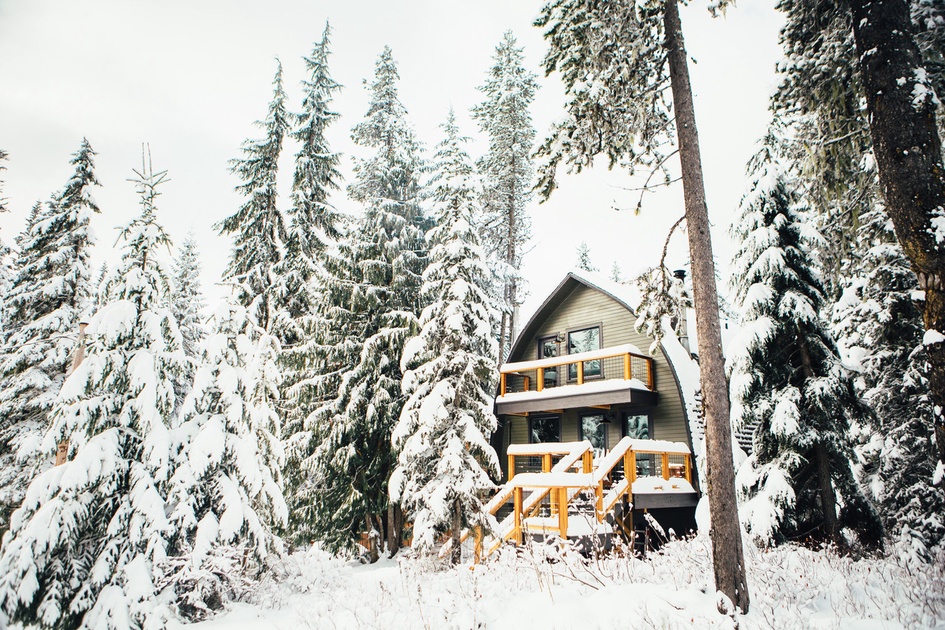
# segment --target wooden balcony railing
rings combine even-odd
[[[582,385],[586,382],[592,381],[621,379],[625,380],[638,379],[650,390],[655,390],[653,358],[639,353],[636,347],[628,344],[587,352],[522,362],[504,364],[500,368],[500,396],[530,391],[541,392],[547,388],[565,385]]]

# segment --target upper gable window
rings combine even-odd
[[[572,331],[568,333],[568,354],[574,354],[601,349],[601,333],[600,326],[591,327]],[[602,366],[600,360],[585,361],[583,370],[585,378],[596,377],[600,377],[602,373]],[[568,366],[568,376],[569,380],[575,380],[577,377],[577,367],[574,363]]]

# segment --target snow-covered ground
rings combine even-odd
[[[945,628],[945,558],[919,569],[904,566],[893,557],[861,559],[789,545],[770,551],[748,550],[751,611],[746,615],[728,616],[717,611],[707,536],[670,544],[659,554],[651,554],[645,559],[607,558],[594,561],[538,545],[517,554],[511,550],[482,565],[446,568],[431,561],[403,557],[369,566],[346,562],[315,550],[290,556],[255,590],[252,603],[237,604],[216,618],[187,628],[195,630],[382,628],[386,629],[427,628],[563,629],[630,628],[837,628],[855,630],[898,628]]]

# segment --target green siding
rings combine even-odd
[[[601,346],[606,347],[632,343],[644,353],[648,352],[652,340],[634,330],[635,316],[621,304],[606,294],[581,284],[538,326],[539,333],[523,348],[521,353],[510,358],[510,362],[536,359],[538,353],[537,340],[541,338],[595,325],[601,325]],[[672,372],[661,348],[654,358],[655,370],[655,387],[659,395],[659,403],[650,411],[653,422],[653,439],[683,442],[689,444],[683,403]],[[562,441],[578,440],[577,410],[568,410],[562,419]],[[609,445],[615,444],[620,438],[620,423],[616,422],[611,425],[608,437]],[[522,431],[522,442],[527,442],[527,421]],[[567,353],[567,344],[562,342],[561,353]],[[513,443],[515,434],[513,425]]]

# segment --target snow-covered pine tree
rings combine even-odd
[[[48,417],[72,362],[80,319],[89,307],[91,295],[89,259],[94,240],[90,227],[91,213],[100,211],[91,194],[91,187],[99,185],[94,173],[94,152],[86,139],[70,161],[75,170],[63,190],[53,196],[46,206],[34,206],[24,232],[17,238],[19,246],[9,292],[5,294],[6,337],[0,362],[0,459],[4,473],[0,483],[0,504],[14,508],[21,503],[27,486],[44,460],[34,452],[48,426]],[[1,518],[0,531],[6,530],[6,518]]]
[[[156,587],[155,565],[164,560],[172,523],[167,518],[163,491],[170,472],[169,421],[175,402],[173,383],[184,362],[179,331],[170,308],[167,277],[159,252],[171,242],[155,217],[155,199],[166,172],[156,173],[147,164],[134,180],[141,198],[141,213],[121,232],[124,248],[119,268],[106,284],[108,302],[88,322],[86,358],[68,377],[54,408],[51,428],[44,437],[43,450],[51,454],[58,444],[68,439],[70,461],[41,473],[30,485],[23,506],[14,513],[0,559],[0,609],[9,621],[46,628],[126,629],[163,627],[163,611]]]
[[[180,377],[176,387],[178,404],[182,403],[190,388],[200,353],[200,344],[207,334],[201,318],[205,303],[200,282],[200,261],[194,234],[190,231],[183,242],[174,261],[173,272],[174,291],[171,300],[172,311],[177,322],[182,336],[182,349],[187,360],[186,368]]]
[[[461,561],[460,533],[464,527],[487,526],[487,517],[480,497],[495,486],[490,479],[500,476],[498,459],[489,439],[498,424],[492,410],[497,377],[496,369],[498,348],[495,336],[498,307],[492,295],[494,281],[474,226],[478,195],[469,158],[462,145],[469,139],[460,136],[452,109],[443,128],[446,134],[436,153],[432,195],[436,225],[426,236],[432,247],[422,289],[423,297],[429,304],[421,314],[419,335],[407,342],[401,362],[404,371],[403,390],[408,397],[391,440],[399,451],[398,464],[390,480],[391,500],[402,505],[406,516],[413,522],[413,547],[421,552],[430,551],[444,532],[453,531],[452,562]]]
[[[612,264],[609,277],[611,281],[620,284],[624,282],[623,276],[623,272],[618,262],[614,261]]]
[[[500,332],[500,361],[507,355],[517,328],[516,311],[522,300],[520,270],[526,244],[530,236],[530,222],[526,209],[533,196],[534,169],[532,155],[535,133],[529,108],[538,88],[535,74],[525,69],[523,48],[519,47],[512,31],[507,31],[496,48],[486,81],[478,90],[484,94],[484,101],[473,108],[472,115],[489,139],[488,152],[477,162],[483,181],[482,203],[483,211],[484,244],[499,267],[504,306]]]
[[[864,253],[858,275],[848,281],[849,285],[834,310],[835,327],[843,342],[850,360],[859,367],[857,386],[874,413],[869,424],[855,427],[862,443],[858,447],[863,485],[880,510],[886,529],[896,539],[901,554],[911,560],[930,561],[945,542],[945,486],[934,484],[935,470],[934,436],[928,420],[932,415],[927,387],[927,357],[922,344],[924,332],[920,311],[914,300],[917,281],[892,231],[892,225],[880,204],[861,216],[856,248]]]
[[[311,432],[305,428],[305,420],[321,396],[314,383],[322,369],[320,346],[324,341],[326,323],[319,320],[317,303],[323,290],[320,268],[324,263],[325,251],[329,243],[339,238],[340,215],[329,202],[329,194],[338,188],[342,177],[338,169],[339,155],[331,151],[324,133],[339,115],[331,109],[332,95],[342,87],[332,79],[328,66],[331,28],[326,24],[322,37],[305,61],[310,76],[303,84],[305,92],[301,114],[297,114],[292,135],[302,146],[296,155],[293,189],[293,206],[290,213],[285,257],[276,271],[285,278],[286,294],[281,298],[282,318],[279,329],[283,349],[280,359],[283,370],[282,395],[282,413],[286,438],[286,498],[290,507],[289,535],[300,541],[311,539],[310,525],[295,521],[307,519],[311,497],[298,495],[298,489],[308,483],[302,462],[312,455]]]
[[[600,270],[591,263],[590,256],[590,251],[586,241],[582,241],[577,248],[576,252],[577,254],[577,260],[576,267],[581,270],[589,272],[596,272]]]
[[[820,237],[804,223],[804,205],[766,146],[751,162],[752,190],[743,198],[733,230],[740,244],[733,260],[733,286],[742,311],[743,337],[729,359],[734,426],[755,426],[752,454],[739,470],[738,483],[745,501],[741,509],[742,521],[752,536],[766,544],[790,540],[824,539],[843,545],[845,531],[855,532],[861,544],[870,547],[881,545],[882,527],[878,517],[861,492],[850,468],[854,456],[849,437],[850,422],[864,423],[870,412],[855,393],[851,376],[840,363],[837,350],[821,316],[825,300],[815,261],[809,256],[809,241]]]
[[[281,541],[272,533],[271,525],[284,526],[288,515],[278,480],[284,462],[279,437],[279,419],[276,409],[279,373],[275,363],[280,349],[276,338],[252,322],[245,308],[226,298],[214,314],[213,332],[206,341],[202,360],[194,378],[193,387],[180,413],[182,421],[172,434],[174,473],[169,485],[168,504],[172,529],[162,584],[174,586],[179,614],[189,620],[204,619],[228,601],[250,591],[251,581],[265,567],[271,554],[282,553]]]
[[[173,275],[175,291],[172,300],[173,311],[183,339],[183,350],[186,356],[196,359],[200,356],[200,344],[207,334],[200,316],[205,304],[200,281],[201,264],[199,258],[198,247],[193,232],[189,232],[183,242],[174,263]]]
[[[225,219],[217,226],[221,233],[234,235],[235,243],[224,278],[238,285],[238,300],[265,330],[271,331],[278,313],[280,296],[285,296],[284,279],[276,274],[276,267],[283,258],[286,230],[282,214],[277,206],[277,184],[278,162],[289,123],[285,105],[281,63],[277,61],[277,69],[273,82],[274,91],[266,119],[256,124],[266,131],[262,140],[245,140],[242,146],[243,157],[231,161],[230,168],[242,181],[236,190],[247,198],[237,212]]]
[[[419,178],[423,168],[420,149],[397,91],[398,72],[390,50],[386,46],[377,61],[367,117],[353,129],[352,137],[358,145],[375,151],[372,156],[355,162],[356,181],[348,187],[350,197],[364,206],[364,219],[353,225],[339,245],[337,257],[328,263],[325,297],[331,300],[320,307],[337,328],[329,332],[331,343],[324,361],[328,381],[339,383],[336,395],[313,414],[312,423],[317,449],[307,468],[312,471],[311,532],[333,549],[352,548],[360,532],[368,531],[372,541],[372,558],[377,559],[379,548],[378,534],[385,533],[391,554],[399,547],[401,520],[397,509],[388,500],[388,481],[397,461],[389,441],[404,402],[399,361],[405,341],[415,334],[422,302],[419,290],[426,257],[424,235],[427,225],[420,205],[421,189]]]

